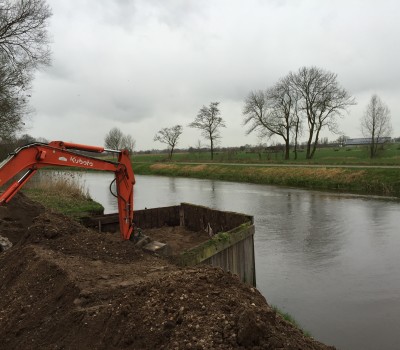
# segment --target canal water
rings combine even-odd
[[[381,199],[261,185],[206,180],[149,176],[136,176],[135,197],[135,209],[174,205],[185,202],[208,206],[216,209],[246,213],[254,216],[256,229],[255,242],[257,286],[268,302],[293,315],[300,325],[317,339],[340,349],[400,349],[400,202]],[[115,198],[109,194],[108,186],[113,174],[83,173],[82,178],[93,198],[103,204],[107,213],[116,212],[117,208]]]

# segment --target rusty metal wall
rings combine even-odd
[[[217,210],[202,206],[194,205],[182,202],[181,207],[183,211],[184,219],[184,226],[193,231],[204,230],[209,223],[214,233],[229,231],[245,223],[249,222],[253,223],[253,217],[245,214]]]
[[[238,275],[241,281],[256,286],[255,267],[254,244],[254,221],[252,216],[238,213],[221,211],[201,206],[194,205],[183,202],[180,206],[162,207],[135,211],[134,216],[134,220],[135,226],[143,229],[156,228],[166,226],[184,226],[190,230],[196,231],[203,230],[210,226],[214,235],[218,234],[225,235],[223,240],[212,241],[211,250],[210,245],[205,242],[204,247],[194,247],[189,255],[190,259],[188,260],[183,259],[185,265],[191,265],[201,263],[209,264]],[[113,232],[118,230],[118,215],[114,214],[110,214],[99,217],[86,218],[84,225],[103,231],[109,231]]]
[[[148,228],[157,228],[165,226],[180,226],[180,206],[172,206],[170,207],[163,207],[147,209],[139,210],[134,212],[134,223],[136,227],[144,229]]]
[[[166,226],[184,226],[191,230],[195,231],[204,230],[209,224],[212,229],[214,234],[221,232],[229,231],[245,223],[249,222],[253,223],[253,217],[238,213],[221,211],[202,206],[195,205],[186,203],[182,203],[180,206],[162,207],[139,210],[134,212],[134,222],[135,226],[143,229],[150,228],[156,228]],[[98,228],[101,222],[101,231],[114,231],[118,229],[118,214],[106,214],[108,215],[84,218],[81,220],[84,225],[88,227]]]

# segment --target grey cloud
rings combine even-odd
[[[400,53],[396,46],[400,25],[397,19],[400,6],[397,2],[388,0],[378,5],[375,1],[343,0],[332,2],[288,0],[250,0],[245,2],[238,0],[201,1],[195,0],[105,0],[69,1],[49,0],[54,14],[49,30],[54,35],[53,66],[38,74],[34,84],[32,101],[42,124],[34,125],[31,132],[51,139],[51,127],[44,127],[46,118],[65,124],[65,132],[69,133],[67,120],[84,116],[96,126],[93,143],[99,144],[111,125],[116,124],[134,130],[140,125],[137,141],[141,148],[153,148],[152,136],[161,124],[176,123],[186,125],[192,121],[200,107],[214,101],[220,101],[222,114],[229,126],[224,133],[223,143],[233,145],[257,142],[243,134],[241,110],[243,101],[249,91],[269,87],[281,77],[303,66],[316,65],[338,74],[339,82],[363,103],[374,88],[389,103],[394,117],[400,114],[400,105],[394,97],[400,90],[400,71],[397,67],[400,60]],[[350,109],[350,116],[343,118],[343,129],[348,128],[353,135],[358,131],[355,121],[363,111],[358,106]],[[186,145],[199,138],[195,131],[186,128],[182,139]],[[79,129],[75,128],[69,139],[79,138]],[[400,124],[394,122],[395,132],[400,134]]]
[[[122,122],[131,122],[133,121],[138,122],[143,120],[153,115],[153,111],[150,103],[144,101],[132,100],[126,100],[118,99],[113,101],[113,119]]]

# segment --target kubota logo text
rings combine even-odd
[[[93,167],[94,163],[89,160],[82,160],[81,158],[77,158],[77,157],[72,156],[71,155],[70,160],[72,163],[80,165]]]

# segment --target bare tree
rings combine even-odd
[[[288,77],[290,79],[292,87],[300,97],[297,103],[297,113],[301,113],[305,120],[308,127],[307,149],[306,158],[311,159],[314,155],[317,146],[319,141],[319,136],[322,129],[327,128],[332,132],[337,132],[337,117],[341,115],[350,106],[355,104],[355,101],[344,88],[340,87],[337,81],[337,75],[316,67],[301,67],[297,73],[290,73]]]
[[[157,132],[157,133],[154,137],[154,141],[158,141],[162,143],[167,144],[169,149],[169,159],[172,159],[174,149],[183,130],[181,125],[175,125],[175,126],[168,128],[163,128]]]
[[[16,132],[21,131],[24,125],[22,120],[25,115],[29,113],[29,110],[27,100],[26,92],[21,87],[25,82],[20,80],[25,78],[18,75],[21,75],[14,70],[10,69],[0,56],[0,141],[8,140],[14,138]]]
[[[245,104],[242,112],[245,117],[244,121],[244,125],[250,124],[250,126],[246,133],[249,134],[254,131],[260,131],[260,137],[272,135],[269,129],[268,115],[267,94],[261,90],[250,92],[245,101]]]
[[[260,136],[271,137],[276,135],[284,139],[285,145],[285,151],[284,158],[289,160],[290,154],[290,145],[291,131],[296,125],[296,95],[291,88],[290,80],[286,77],[277,82],[273,87],[264,92],[260,90],[256,92],[251,92],[246,99],[243,111],[245,125],[250,124],[250,127],[247,132],[248,134],[258,129]],[[298,123],[297,128],[298,131]]]
[[[127,149],[130,154],[132,154],[135,148],[136,144],[136,140],[130,135],[124,135],[122,138],[121,144],[121,148],[126,149]]]
[[[219,102],[211,102],[209,107],[203,106],[200,110],[193,123],[189,123],[189,127],[200,129],[202,132],[202,136],[210,141],[211,160],[213,160],[214,152],[214,147],[215,145],[221,137],[220,132],[220,127],[226,127],[224,120],[220,117]]]
[[[119,150],[119,149],[123,148],[123,144],[122,144],[124,136],[122,132],[119,128],[115,127],[109,131],[105,138],[105,147],[109,149]]]
[[[0,44],[1,54],[6,57],[15,67],[20,67],[27,68],[27,66],[32,66],[36,67],[41,64],[48,64],[50,59],[49,40],[47,33],[48,20],[51,15],[51,11],[45,0],[17,0],[13,1],[7,0],[0,1]]]
[[[298,156],[298,139],[300,135],[301,137],[303,130],[303,125],[301,117],[299,113],[298,112],[298,96],[296,93],[296,102],[293,115],[292,126],[291,132],[294,139],[294,159],[297,160]]]
[[[130,153],[132,153],[136,145],[136,141],[130,134],[124,135],[120,129],[116,127],[114,127],[109,131],[105,137],[105,148],[117,150],[123,149],[127,149]]]
[[[196,147],[199,153],[201,152],[202,147],[203,147],[200,139],[198,139],[196,145]]]
[[[33,71],[43,65],[49,64],[50,60],[49,40],[47,33],[48,20],[51,15],[50,9],[44,0],[0,0],[0,139],[11,137],[24,126],[22,120],[28,111],[28,103],[30,84],[33,78]]]
[[[341,147],[345,146],[346,143],[349,138],[349,137],[344,134],[341,134],[336,141],[339,145]]]
[[[378,145],[382,142],[382,138],[390,136],[392,131],[391,118],[390,111],[387,105],[381,101],[381,100],[375,93],[371,98],[364,115],[361,120],[361,127],[363,135],[371,139],[370,148],[370,157],[373,158],[377,154]]]

